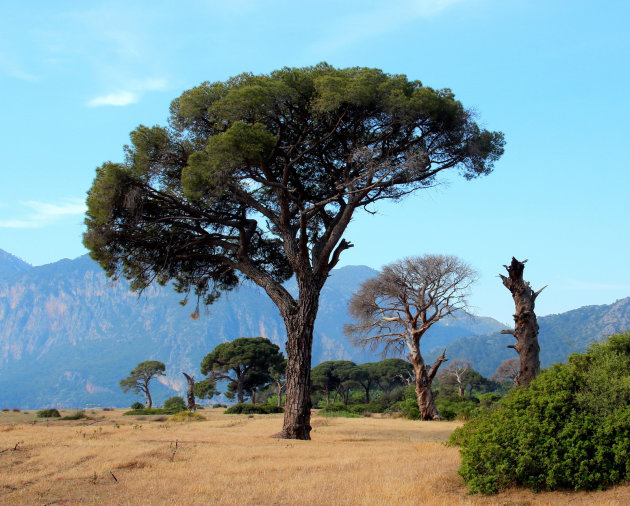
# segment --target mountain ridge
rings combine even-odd
[[[168,286],[152,285],[140,295],[131,291],[126,280],[111,281],[97,264],[86,255],[73,260],[66,259],[50,264],[34,267],[0,281],[0,404],[16,404],[22,407],[39,406],[48,401],[56,404],[109,403],[123,406],[131,398],[119,391],[118,381],[143,360],[161,360],[167,364],[167,374],[156,394],[156,400],[184,390],[182,371],[197,375],[202,358],[219,343],[239,337],[264,335],[283,348],[286,337],[284,324],[276,307],[261,289],[252,283],[244,282],[235,290],[225,293],[196,320],[190,318],[191,308],[178,304],[183,297]],[[353,348],[343,337],[342,326],[348,319],[346,312],[347,302],[361,282],[375,275],[377,271],[365,266],[349,266],[334,270],[322,291],[313,347],[313,365],[325,360],[343,359],[361,362],[380,359],[377,354]],[[503,327],[493,319],[462,318],[441,322],[426,338],[438,345],[443,345],[463,335],[480,334]],[[298,290],[293,279],[284,285],[294,294]]]
[[[11,254],[0,255],[0,273],[12,271],[9,276],[0,277],[0,407],[18,406],[24,408],[45,406],[76,407],[87,404],[128,405],[134,398],[119,391],[118,382],[141,361],[154,359],[166,362],[168,375],[154,386],[156,401],[184,391],[183,370],[200,378],[199,365],[203,357],[218,344],[238,337],[265,336],[283,348],[286,335],[283,322],[276,307],[261,289],[252,283],[244,282],[234,291],[225,293],[196,320],[190,318],[191,308],[178,304],[183,297],[168,286],[150,286],[141,296],[130,290],[126,280],[113,282],[87,254],[74,260],[65,259],[51,264],[34,267],[20,261],[16,265]],[[333,271],[322,291],[313,344],[313,365],[325,360],[341,359],[359,362],[381,360],[380,354],[355,348],[343,337],[342,326],[350,320],[346,310],[348,301],[361,282],[378,273],[367,266],[347,266]],[[562,360],[570,353],[583,350],[593,340],[630,327],[630,298],[618,300],[617,305],[587,306],[566,313],[539,317],[543,365]],[[486,375],[491,374],[501,360],[515,356],[514,351],[506,349],[510,336],[497,334],[506,325],[491,318],[462,315],[439,322],[423,337],[422,350],[447,350],[447,357],[472,359],[476,368]],[[293,278],[284,285],[295,295],[297,288]]]

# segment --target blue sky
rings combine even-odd
[[[438,188],[419,193],[396,205],[381,204],[378,216],[357,215],[346,235],[356,246],[342,256],[342,265],[363,264],[377,268],[400,257],[428,253],[446,253],[460,256],[481,272],[471,300],[478,313],[511,322],[512,300],[496,276],[513,256],[529,259],[525,273],[534,288],[550,285],[538,299],[538,314],[556,313],[584,305],[608,303],[630,294],[629,188],[630,46],[630,4],[623,1],[392,0],[295,2],[272,0],[166,2],[60,1],[4,2],[0,24],[0,84],[2,103],[0,178],[0,247],[35,265],[85,254],[81,239],[85,196],[98,166],[108,160],[119,161],[130,131],[140,124],[165,124],[171,99],[203,81],[217,81],[245,71],[263,74],[284,66],[308,66],[324,61],[339,67],[366,66],[408,76],[434,88],[450,87],[465,106],[477,111],[480,124],[506,133],[506,152],[491,175],[469,183],[451,174]]]

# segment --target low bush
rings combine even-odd
[[[436,399],[436,406],[441,416],[446,420],[453,420],[457,419],[462,420],[469,420],[479,413],[480,409],[480,403],[478,399],[473,397],[460,396],[456,394],[455,395],[445,396],[438,396]]]
[[[130,407],[130,409],[135,410],[143,409],[146,407],[141,402],[135,401],[137,402],[132,403]]]
[[[170,410],[163,408],[143,408],[141,409],[133,409],[122,414],[129,416],[146,415],[160,415],[165,414],[170,415],[174,414],[179,411]]]
[[[263,404],[255,405],[247,403],[240,403],[232,406],[225,410],[224,414],[269,414],[284,413],[284,408],[276,406],[267,404]]]
[[[110,407],[105,407],[101,409],[104,411],[114,411],[114,408]]]
[[[14,412],[21,412],[21,410],[19,408],[15,407],[11,410]]]
[[[173,422],[190,422],[203,421],[207,418],[197,413],[193,413],[188,411],[181,411],[168,418],[168,421]]]
[[[54,408],[50,408],[52,409],[46,409],[40,410],[38,411],[36,416],[40,418],[49,418],[58,417],[60,418],[61,416],[58,410]]]
[[[77,420],[87,418],[91,418],[87,416],[83,410],[78,410],[73,413],[74,414],[66,415],[60,418],[62,420]]]
[[[415,397],[413,398],[408,397],[404,399],[395,403],[391,406],[384,412],[392,414],[396,416],[414,420],[421,420],[421,415]]]
[[[359,404],[349,405],[348,409],[351,413],[360,414],[364,415],[374,413],[381,413],[385,412],[385,407],[383,403],[378,400],[373,400],[369,403],[365,404]]]
[[[8,408],[3,408],[2,411],[4,412],[8,412],[11,410]]]
[[[334,403],[326,406],[319,410],[318,415],[324,417],[336,417],[357,418],[362,417],[360,413],[364,412],[359,408],[356,407],[361,405],[346,406],[342,403]]]
[[[513,485],[524,485],[535,490],[567,488],[576,489],[596,489],[630,479],[630,333],[611,337],[606,343],[595,344],[584,354],[571,355],[567,364],[556,364],[539,375],[528,388],[515,388],[499,403],[496,409],[487,411],[454,432],[449,443],[461,447],[462,464],[459,471],[473,493],[494,493]]]
[[[186,404],[184,400],[181,396],[174,396],[167,399],[164,403],[163,407],[176,413],[182,411],[184,411],[188,409]]]
[[[211,406],[214,408],[227,408],[227,406],[226,404],[216,403]]]

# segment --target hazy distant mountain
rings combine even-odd
[[[163,361],[168,367],[164,385],[156,384],[154,397],[157,402],[184,389],[182,370],[200,377],[199,365],[203,357],[219,343],[243,336],[265,336],[282,347],[286,338],[284,324],[271,300],[256,285],[244,284],[236,290],[225,294],[197,320],[189,318],[195,304],[182,307],[178,302],[183,298],[169,287],[151,287],[141,297],[130,291],[125,281],[114,283],[107,279],[98,265],[87,256],[34,268],[0,250],[0,285],[0,407],[84,406],[89,403],[114,406],[130,405],[134,396],[120,392],[118,382],[141,361],[152,359]],[[376,354],[355,349],[342,336],[342,325],[348,321],[346,310],[348,300],[361,282],[375,275],[376,271],[364,266],[353,266],[334,270],[323,291],[315,330],[313,364],[332,359],[346,359],[361,362],[380,359]],[[502,324],[490,318],[475,318],[463,315],[443,322],[430,331],[425,340],[426,346],[443,346],[462,336],[485,334],[503,328]],[[295,294],[295,282],[289,281],[286,287]]]
[[[32,268],[32,266],[13,255],[2,250],[0,250],[0,279],[7,279],[12,276],[26,271]]]
[[[539,335],[541,366],[545,367],[565,359],[570,354],[584,351],[591,342],[603,340],[607,336],[630,329],[630,296],[609,305],[599,305],[587,306],[564,313],[538,317]],[[515,343],[513,336],[494,333],[489,335],[466,337],[455,340],[448,345],[447,355],[452,358],[464,358],[473,362],[476,369],[486,376],[491,375],[503,360],[518,356],[513,349],[508,349],[506,345]],[[436,349],[430,355],[433,359],[441,349]]]

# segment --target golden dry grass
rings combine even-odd
[[[607,491],[586,493],[559,492],[535,494],[518,488],[493,497],[470,496],[457,474],[459,455],[456,449],[444,447],[442,443],[458,424],[450,422],[416,422],[392,418],[329,419],[313,416],[313,441],[289,441],[270,438],[281,427],[282,415],[224,415],[221,410],[204,410],[207,421],[188,423],[173,423],[151,417],[123,417],[121,411],[105,412],[94,409],[92,421],[34,421],[34,414],[0,413],[0,451],[9,449],[0,454],[0,504],[120,504],[219,505],[244,504],[374,504],[501,504],[508,505],[543,504],[630,504],[630,486],[620,486]]]

